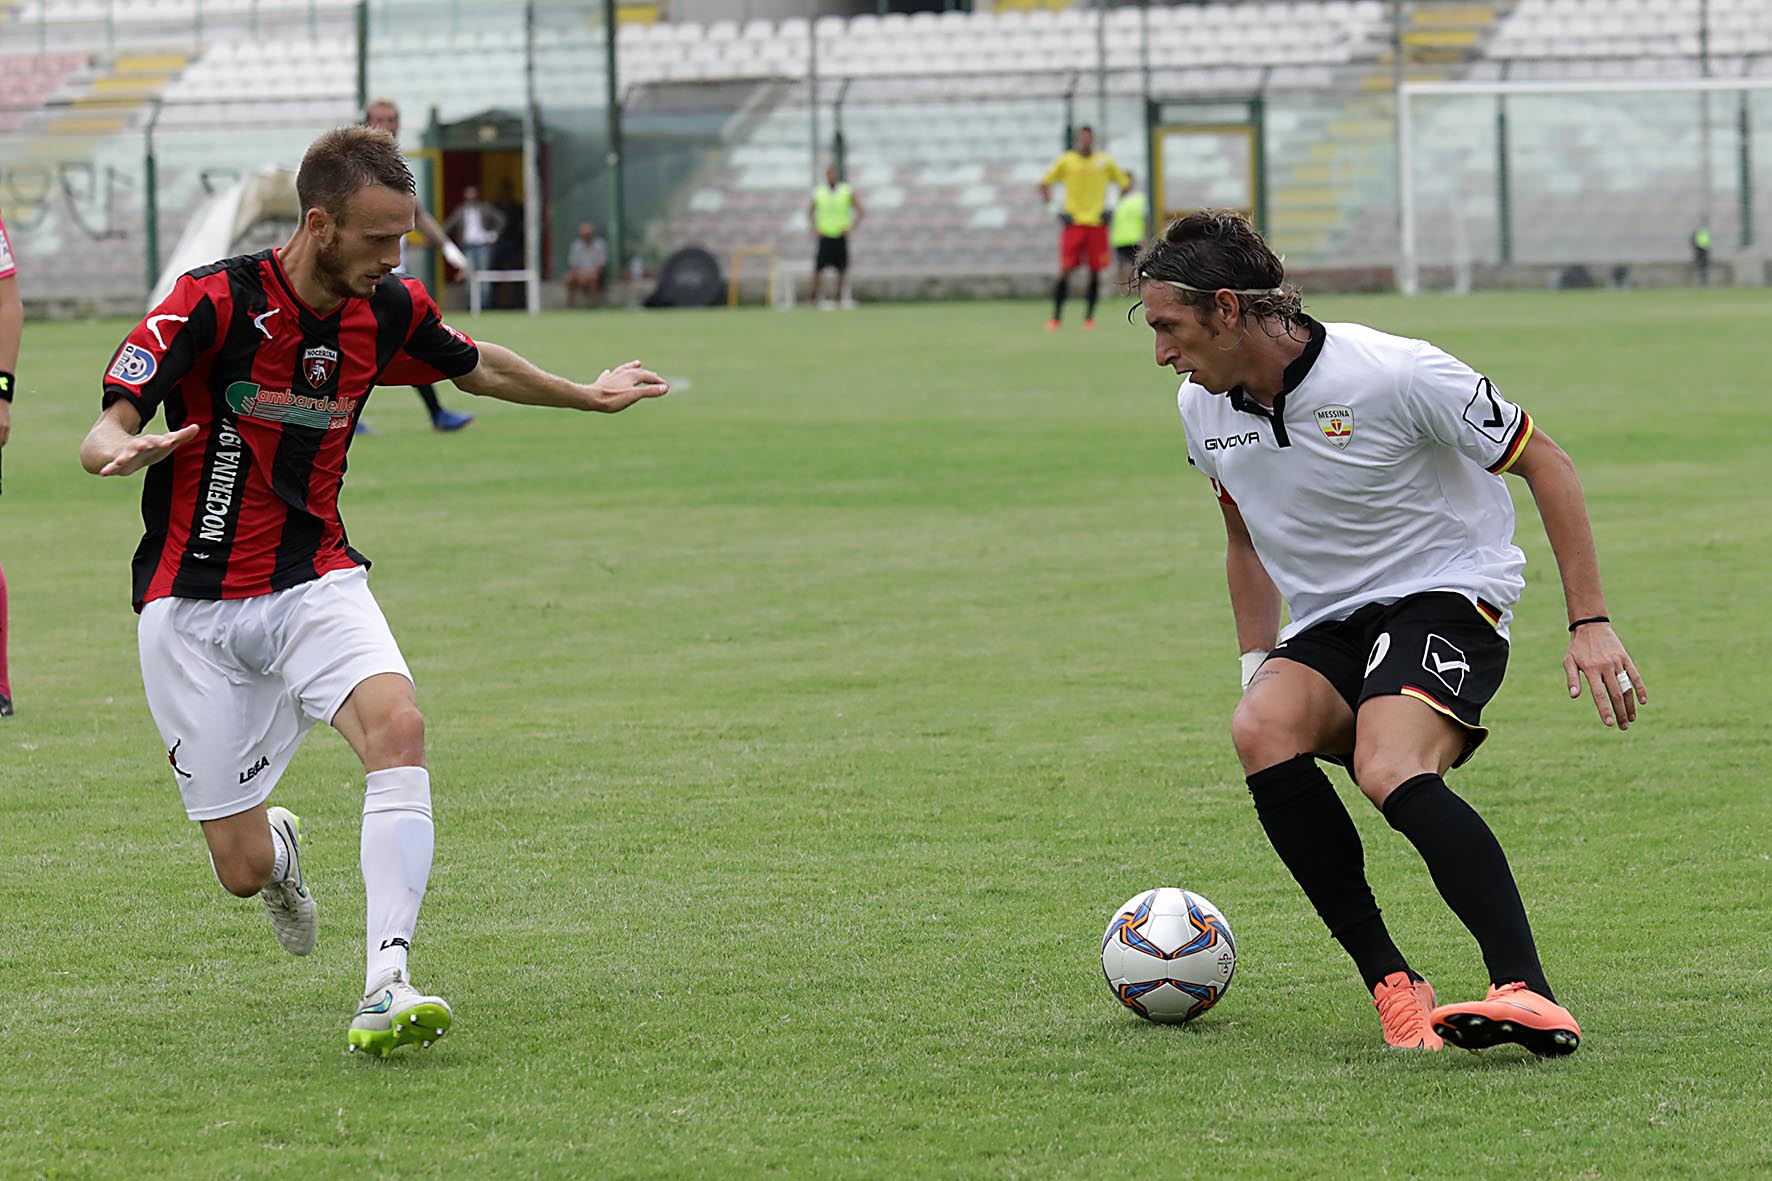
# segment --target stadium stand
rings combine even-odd
[[[1136,172],[1145,172],[1143,66],[1155,93],[1173,101],[1263,96],[1270,238],[1299,266],[1382,267],[1394,258],[1396,212],[1390,11],[1381,0],[1261,0],[1095,10],[1073,7],[806,18],[624,23],[618,33],[620,88],[631,111],[670,106],[674,96],[718,95],[719,129],[640,214],[654,251],[694,242],[723,255],[740,246],[770,246],[794,267],[809,263],[808,190],[840,125],[847,169],[869,213],[855,244],[858,273],[880,277],[1036,275],[1050,271],[1053,233],[1034,186],[1060,146],[1065,120],[1097,122],[1103,147]],[[142,156],[153,125],[161,238],[174,237],[215,178],[274,160],[289,163],[314,131],[354,115],[358,72],[356,5],[338,0],[24,0],[0,20],[8,89],[0,108],[8,159],[106,179],[102,200],[83,189],[20,219],[21,254],[52,253],[73,294],[140,286]],[[1549,261],[1590,257],[1610,243],[1623,260],[1678,257],[1695,210],[1691,182],[1699,132],[1688,103],[1587,103],[1578,119],[1545,117],[1521,99],[1512,140],[1516,253]],[[1406,5],[1401,73],[1410,78],[1697,77],[1701,0],[1462,0]],[[370,90],[400,99],[412,140],[431,112],[445,123],[523,107],[527,40],[514,4],[453,5],[436,19],[417,19],[413,5],[377,0],[369,6]],[[1493,254],[1496,234],[1493,106],[1427,105],[1420,172],[1426,258]],[[540,7],[533,82],[544,112],[578,111],[590,126],[604,93],[603,27],[586,8]],[[1724,76],[1772,73],[1772,6],[1761,0],[1709,0],[1710,72]],[[1247,162],[1204,136],[1180,146],[1194,194],[1235,202]],[[1754,121],[1754,152],[1766,153],[1769,118]],[[1714,154],[1721,178],[1732,148],[1720,131]],[[1724,209],[1711,228],[1726,237],[1734,213]]]

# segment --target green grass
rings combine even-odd
[[[428,721],[440,844],[414,956],[419,982],[452,1000],[456,1028],[434,1051],[379,1063],[346,1056],[344,1032],[361,977],[360,770],[337,735],[316,731],[276,794],[305,817],[322,934],[308,960],[281,954],[258,907],[223,894],[181,809],[142,695],[127,597],[139,485],[86,478],[74,459],[121,323],[30,325],[1,510],[0,552],[12,590],[15,717],[0,736],[0,1177],[530,1177],[657,1176],[1746,1177],[1772,1174],[1772,1085],[1759,1037],[1768,983],[1767,669],[1765,295],[1704,292],[1318,300],[1317,312],[1429,337],[1485,370],[1578,459],[1595,519],[1611,609],[1653,695],[1638,726],[1618,735],[1562,690],[1563,610],[1554,569],[1524,486],[1520,534],[1531,561],[1507,685],[1487,715],[1496,737],[1455,781],[1509,848],[1553,980],[1588,1035],[1573,1059],[1386,1053],[1368,997],[1263,839],[1227,740],[1238,670],[1221,570],[1222,530],[1205,481],[1186,468],[1171,376],[1151,366],[1149,334],[1107,313],[1098,332],[1043,335],[1036,305],[882,306],[850,314],[694,313],[491,318],[476,331],[578,375],[638,355],[695,387],[612,420],[489,404],[464,435],[433,436],[409,392],[381,391],[367,415],[384,434],[356,444],[344,514],[416,676]],[[1156,883],[1199,889],[1230,916],[1243,959],[1227,1000],[1191,1027],[1153,1028],[1113,1004],[1096,967],[1098,937],[1115,903]],[[1481,963],[1410,848],[1338,777],[1365,839],[1371,878],[1401,944],[1448,998],[1480,993]]]

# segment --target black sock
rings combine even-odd
[[[1086,319],[1090,320],[1094,319],[1099,287],[1099,274],[1092,271],[1089,277],[1086,292]]]
[[[1247,781],[1261,824],[1274,847],[1336,939],[1352,957],[1369,990],[1393,972],[1401,971],[1418,980],[1388,934],[1364,874],[1363,852],[1357,830],[1338,795],[1311,755],[1303,754],[1248,776]]]
[[[1061,320],[1063,307],[1067,295],[1068,275],[1060,275],[1055,286],[1053,320]]]
[[[1523,981],[1529,989],[1555,1001],[1540,964],[1524,907],[1504,852],[1488,825],[1468,803],[1450,790],[1438,774],[1422,774],[1404,782],[1387,797],[1382,810],[1389,824],[1408,838],[1422,856],[1441,895],[1478,941],[1493,984]]]
[[[442,407],[436,394],[434,386],[429,384],[424,384],[413,387],[423,401],[431,417],[434,421],[442,412]]]

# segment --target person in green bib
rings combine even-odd
[[[814,188],[809,210],[817,244],[809,301],[815,304],[819,302],[822,273],[827,269],[834,269],[837,273],[834,303],[824,306],[854,306],[844,289],[849,261],[847,234],[858,226],[863,214],[861,203],[850,185],[840,180],[836,166],[826,166],[825,183]]]
[[[1109,237],[1118,261],[1117,283],[1121,290],[1129,290],[1133,264],[1138,251],[1148,235],[1148,202],[1142,190],[1137,187],[1135,174],[1127,171],[1127,184],[1122,190],[1110,216]]]

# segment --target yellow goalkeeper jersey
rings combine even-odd
[[[1043,184],[1062,183],[1064,190],[1064,211],[1075,225],[1094,226],[1102,224],[1107,187],[1110,180],[1123,188],[1129,187],[1130,179],[1111,157],[1098,150],[1085,157],[1073,150],[1062,154],[1043,177]]]

